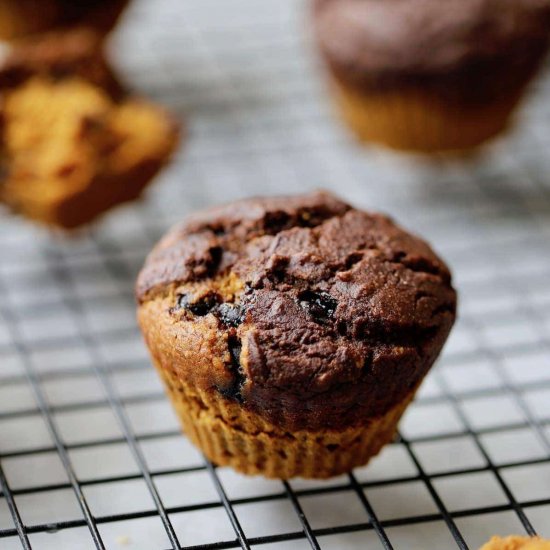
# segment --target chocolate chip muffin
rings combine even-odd
[[[326,478],[364,464],[395,436],[397,423],[441,349],[454,322],[456,299],[448,269],[424,241],[405,232],[385,216],[357,210],[325,192],[299,196],[249,199],[200,212],[168,233],[153,250],[137,280],[138,321],[153,359],[187,435],[214,463],[232,466],[241,472],[285,479],[295,476]]]
[[[73,228],[89,222],[114,205],[136,198],[169,159],[178,142],[178,124],[161,108],[129,93],[110,69],[104,57],[100,37],[89,31],[77,30],[64,33],[54,33],[28,40],[10,48],[0,68],[1,127],[0,144],[0,200],[13,210],[40,222],[64,228]]]
[[[480,548],[480,550],[550,550],[550,541],[544,540],[538,537],[529,537],[511,536],[504,538],[495,536],[491,538],[491,540]]]
[[[108,33],[115,25],[130,0],[0,0],[0,39],[11,40],[48,31],[71,28],[77,26],[85,26],[93,29],[102,35]]]
[[[423,152],[458,151],[473,148],[500,133],[508,124],[511,114],[523,95],[526,86],[538,69],[548,49],[550,38],[550,0],[314,0],[313,25],[322,56],[329,68],[331,87],[336,104],[344,119],[361,140],[378,143],[397,149]]]

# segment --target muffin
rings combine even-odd
[[[313,25],[322,56],[328,65],[333,98],[342,116],[360,140],[381,144],[395,149],[429,153],[471,150],[504,130],[527,85],[543,61],[550,41],[550,0],[314,0]]]
[[[448,269],[425,242],[405,232],[385,216],[359,211],[329,194],[320,192],[299,196],[243,200],[195,214],[164,237],[149,256],[137,280],[138,320],[146,343],[186,434],[216,465],[228,465],[243,473],[286,479],[293,477],[326,478],[367,463],[395,434],[398,421],[443,346],[455,318],[456,299]]]
[[[529,537],[511,536],[504,538],[493,536],[491,540],[480,548],[480,550],[550,550],[550,541],[544,540],[538,537]]]
[[[102,35],[107,33],[113,28],[127,4],[129,0],[85,0],[81,1],[69,0],[0,0],[0,39],[11,40],[47,31],[73,27],[83,25],[91,28]]]
[[[178,126],[164,110],[149,102],[128,93],[108,66],[103,56],[100,39],[95,33],[80,30],[63,33],[55,33],[27,41],[11,48],[0,69],[1,118],[2,124],[0,166],[0,201],[16,212],[43,223],[64,228],[73,228],[88,222],[114,205],[136,198],[169,159],[178,142]]]

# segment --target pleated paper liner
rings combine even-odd
[[[229,466],[245,474],[285,479],[299,476],[305,478],[326,478],[347,472],[356,467],[364,465],[394,438],[399,421],[408,404],[412,401],[416,388],[402,401],[389,410],[385,415],[366,421],[364,426],[354,427],[339,431],[334,430],[285,432],[264,419],[260,415],[246,410],[240,404],[225,397],[215,390],[205,391],[190,387],[181,380],[174,371],[170,371],[156,365],[185,433],[197,445],[211,461],[221,466]]]

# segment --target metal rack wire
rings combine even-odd
[[[477,159],[434,166],[356,147],[331,115],[304,28],[306,3],[293,0],[235,0],[231,2],[162,0],[155,2],[136,1],[113,45],[123,69],[134,85],[190,117],[191,142],[142,203],[123,208],[77,238],[52,237],[20,220],[5,216],[0,224],[0,549],[159,548],[293,548],[475,549],[492,534],[526,533],[550,536],[550,179],[548,82],[539,82],[518,131]],[[148,360],[135,325],[132,284],[146,253],[169,225],[205,204],[248,195],[291,192],[316,187],[332,189],[360,206],[389,211],[407,226],[425,235],[451,263],[461,295],[460,320],[441,361],[428,378],[402,424],[400,437],[367,467],[326,482],[250,480],[206,462],[181,434]]]

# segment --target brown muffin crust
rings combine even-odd
[[[314,4],[314,27],[320,48],[326,60],[338,78],[360,89],[365,87],[380,89],[395,86],[432,86],[434,91],[470,103],[490,100],[507,92],[507,88],[518,89],[518,84],[528,80],[540,64],[548,48],[550,37],[550,0],[316,0]]]
[[[448,269],[425,242],[405,232],[386,217],[357,210],[325,192],[299,196],[251,199],[204,211],[168,233],[151,253],[138,279],[136,290],[139,305],[138,320],[156,363],[203,390],[216,391],[286,430],[338,429],[360,424],[367,418],[381,416],[415,388],[438,354],[455,319],[456,298]]]

